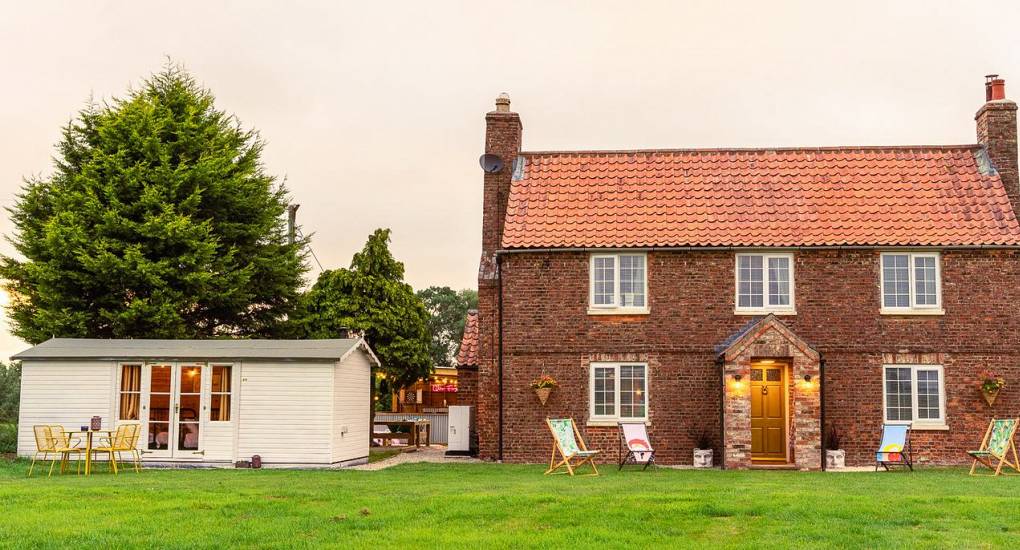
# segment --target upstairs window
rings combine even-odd
[[[941,313],[940,259],[938,253],[881,253],[881,270],[882,312],[887,313]]]
[[[590,273],[590,311],[594,313],[619,311],[626,312],[647,312],[647,283],[646,254],[596,254],[591,256]]]
[[[766,312],[787,313],[794,313],[793,255],[789,253],[748,253],[736,255],[736,312],[741,313],[762,313]]]

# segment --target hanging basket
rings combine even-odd
[[[989,406],[993,406],[994,403],[1001,389],[988,390],[982,389],[982,394],[985,400]]]
[[[552,388],[536,388],[535,392],[543,406],[545,405],[552,391]]]

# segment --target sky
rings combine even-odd
[[[0,206],[10,207],[25,177],[49,175],[60,130],[89,100],[118,97],[171,60],[182,65],[216,95],[218,105],[264,137],[266,171],[285,180],[316,255],[326,269],[345,266],[375,227],[392,228],[392,252],[406,265],[407,281],[417,289],[435,285],[474,289],[480,250],[482,173],[476,161],[483,148],[484,116],[499,93],[507,92],[523,121],[525,150],[670,148],[974,143],[974,114],[984,100],[983,75],[996,72],[1007,80],[1007,97],[1020,97],[1020,3],[1014,0],[846,2],[806,1],[564,2],[548,1],[382,2],[44,1],[0,0]],[[5,318],[0,325],[0,358],[28,347],[11,335]],[[5,214],[0,217],[0,232],[8,236],[14,228]],[[0,254],[15,253],[5,241]]]

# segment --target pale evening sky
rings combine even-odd
[[[375,227],[392,227],[394,254],[407,265],[407,280],[416,288],[434,285],[474,288],[480,246],[483,116],[499,92],[508,91],[524,125],[525,150],[974,143],[974,114],[983,101],[983,75],[995,71],[1007,80],[1007,96],[1020,99],[1020,4],[1014,0],[865,2],[782,1],[712,2],[252,2],[30,2],[3,0],[0,4],[0,72],[4,81],[0,111],[0,205],[10,206],[24,176],[48,174],[61,127],[93,96],[98,100],[118,96],[170,59],[183,65],[217,96],[218,105],[261,133],[267,142],[264,159],[269,172],[287,179],[305,233],[314,233],[313,248],[326,268],[345,265]],[[26,345],[8,334],[5,319],[0,327],[0,358],[21,350]],[[0,230],[8,235],[13,227],[3,215]],[[0,253],[13,253],[5,241]]]

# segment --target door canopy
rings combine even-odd
[[[773,314],[768,315],[751,321],[715,348],[721,360],[728,363],[735,360],[752,346],[757,345],[763,338],[771,332],[779,336],[781,341],[803,353],[810,360],[817,361],[820,357],[818,352],[792,331]],[[768,350],[754,350],[753,356],[768,357],[778,357],[792,355],[776,349],[775,338],[769,338]]]

